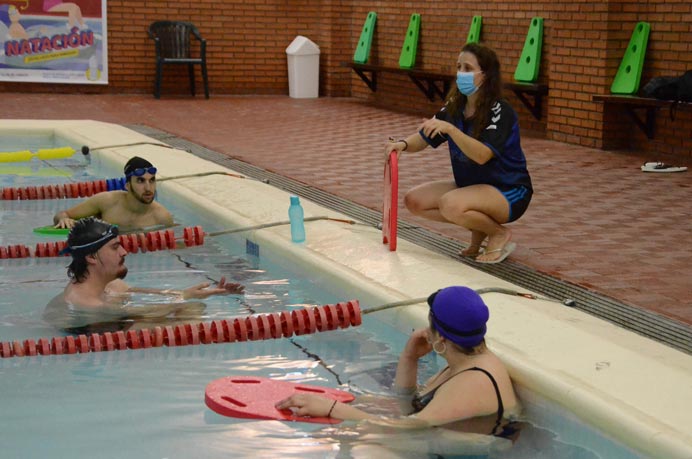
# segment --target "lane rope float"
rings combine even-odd
[[[204,322],[154,327],[146,329],[64,336],[57,337],[0,342],[0,358],[56,355],[136,349],[166,346],[170,347],[205,344],[224,343],[276,339],[346,328],[361,325],[362,317],[359,303],[355,300],[295,310]]]
[[[35,153],[29,150],[25,150],[10,152],[0,152],[0,163],[19,162],[26,162],[30,161],[34,158],[38,158],[40,160],[61,159],[70,158],[76,151],[71,147],[67,146],[58,148],[40,149],[35,152]]]
[[[177,249],[185,247],[200,246],[204,244],[205,237],[213,237],[221,235],[250,231],[279,226],[290,225],[290,220],[282,221],[206,233],[201,226],[185,227],[182,232],[182,236],[176,236],[173,229],[168,229],[143,233],[132,233],[119,235],[120,243],[128,253],[148,252],[152,251]],[[66,255],[60,253],[67,245],[66,240],[50,242],[38,243],[33,251],[27,246],[22,244],[4,246],[0,246],[0,259],[9,259],[34,257],[54,257]],[[323,216],[305,217],[305,222],[323,220],[332,221],[354,225],[356,221]]]
[[[58,184],[49,184],[36,186],[18,187],[5,187],[0,190],[0,200],[35,200],[81,198],[89,197],[102,192],[124,190],[128,179],[124,177]],[[159,178],[157,182],[164,182],[170,180],[198,177],[204,177],[212,175],[221,175],[239,178],[247,178],[241,175],[222,171],[215,171],[211,172],[207,172]]]
[[[168,346],[178,346],[273,339],[309,334],[361,325],[363,315],[397,307],[423,303],[428,299],[424,297],[389,303],[362,311],[358,300],[354,300],[297,310],[255,315],[239,318],[170,326],[162,326],[146,329],[99,333],[84,335],[59,337],[0,342],[0,358],[96,352]],[[554,302],[569,306],[575,306],[576,302],[571,299],[560,300],[498,287],[476,289],[477,294],[498,293],[519,296],[530,299]]]

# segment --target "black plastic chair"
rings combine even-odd
[[[156,21],[149,26],[148,35],[155,41],[156,55],[156,76],[154,96],[159,99],[160,95],[163,64],[181,64],[188,65],[191,93],[194,97],[195,91],[194,64],[201,64],[204,87],[205,97],[209,99],[208,78],[206,60],[206,40],[202,38],[197,28],[191,22],[173,21]],[[191,48],[191,36],[200,42],[199,58],[192,57]]]

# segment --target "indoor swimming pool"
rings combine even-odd
[[[2,432],[3,448],[10,457],[72,457],[86,455],[101,457],[451,457],[607,459],[654,457],[590,425],[535,390],[549,385],[530,381],[502,338],[490,334],[489,344],[508,356],[508,365],[517,372],[526,425],[515,444],[442,429],[408,432],[347,423],[331,425],[233,419],[212,412],[204,403],[205,386],[213,380],[230,375],[259,376],[345,389],[358,396],[356,403],[386,415],[395,413],[396,400],[387,395],[399,354],[413,326],[420,327],[427,312],[423,306],[410,306],[365,315],[361,326],[278,339],[66,355],[0,358],[4,390],[0,398],[6,418]],[[207,238],[200,246],[127,255],[128,284],[145,287],[178,288],[222,277],[245,285],[245,294],[205,298],[204,321],[300,309],[356,299],[364,311],[405,297],[397,283],[422,284],[405,293],[415,299],[437,288],[426,276],[440,277],[434,269],[416,262],[424,250],[404,245],[399,255],[388,254],[382,246],[370,244],[380,238],[377,229],[331,221],[306,222],[307,240],[305,244],[291,244],[288,225]],[[250,178],[211,176],[169,181],[158,186],[158,200],[174,213],[178,236],[184,227],[200,225],[206,233],[284,220],[289,195]],[[43,307],[66,284],[66,257],[0,259],[0,341],[34,339],[62,334],[42,321]],[[219,168],[183,152],[149,145],[138,145],[62,160],[0,165],[0,188],[32,186],[119,177],[128,156],[146,156],[158,167],[162,177]],[[75,204],[78,199],[0,201],[0,245],[25,244],[32,247],[46,238],[30,230],[49,223],[54,213]],[[85,127],[69,125],[59,136],[47,130],[22,146],[31,150],[71,145],[78,151],[81,144],[99,145],[99,130],[126,137],[107,146],[147,140],[140,136],[99,124]],[[493,295],[490,315],[509,340],[523,341],[516,330],[514,337],[499,321],[509,300]],[[459,284],[504,285],[499,281],[464,272],[453,273]],[[425,375],[432,375],[445,361],[432,355],[425,357]],[[345,217],[305,202],[306,214]],[[367,261],[371,258],[399,257],[385,266]],[[404,278],[409,267],[417,269],[422,279]],[[350,258],[350,265],[334,267],[340,256]],[[373,275],[383,282],[379,285],[369,280]],[[352,239],[344,246],[343,233]],[[173,164],[183,156],[186,164]]]

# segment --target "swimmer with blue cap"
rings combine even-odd
[[[136,156],[130,159],[124,166],[124,172],[126,180],[125,190],[116,190],[99,193],[89,198],[69,209],[57,212],[52,219],[56,228],[72,228],[76,220],[90,216],[94,216],[119,227],[121,231],[170,227],[174,225],[173,217],[163,205],[155,201],[156,191],[156,177],[157,169],[146,159]]]
[[[473,289],[461,286],[453,286],[438,290],[429,296],[429,327],[414,330],[399,358],[393,389],[407,400],[407,409],[402,410],[402,417],[386,420],[388,426],[410,427],[453,426],[464,431],[508,438],[517,431],[508,426],[513,425],[511,419],[519,412],[519,403],[507,370],[502,362],[487,348],[485,340],[490,309]],[[282,400],[276,405],[278,409],[291,409],[301,416],[326,416],[346,420],[365,420],[383,422],[382,416],[369,413],[354,406],[311,394],[297,394]],[[447,362],[446,366],[422,385],[418,387],[418,371],[420,359],[432,351]]]
[[[123,281],[128,272],[125,262],[127,252],[120,243],[118,227],[94,217],[87,217],[76,222],[68,236],[66,249],[62,252],[71,254],[72,260],[66,271],[70,280],[62,293],[53,298],[44,311],[44,319],[56,327],[75,334],[125,330],[133,326],[151,327],[160,324],[172,324],[169,320],[199,320],[205,307],[204,303],[186,301],[192,299],[203,299],[213,295],[230,294],[243,294],[244,286],[236,283],[227,283],[223,276],[214,288],[208,281],[180,290],[132,287]],[[133,292],[167,296],[169,301],[159,304],[133,305],[130,297]]]

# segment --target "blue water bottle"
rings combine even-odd
[[[298,243],[305,241],[304,212],[299,200],[299,196],[290,196],[290,206],[288,211],[290,223],[291,235],[292,241]]]

